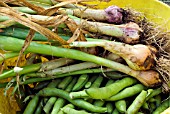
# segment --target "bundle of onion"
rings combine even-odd
[[[93,47],[98,46],[102,47],[107,50],[113,53],[118,55],[124,59],[126,61],[130,68],[134,69],[135,70],[147,70],[151,68],[154,64],[154,61],[155,55],[157,51],[154,47],[144,45],[140,44],[133,45],[133,46],[126,44],[118,42],[111,41],[107,41],[103,40],[104,41],[100,41],[82,42],[73,42],[69,45],[75,47]]]

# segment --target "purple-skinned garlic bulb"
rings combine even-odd
[[[104,10],[106,14],[106,18],[108,22],[113,23],[123,23],[123,12],[124,10],[123,9],[118,7],[119,6],[110,6]]]
[[[81,8],[69,9],[63,8],[59,8],[57,12],[59,14],[67,14],[75,16],[80,18],[80,17],[85,19],[99,21],[107,22],[116,24],[120,24],[123,23],[124,10],[123,9],[118,7],[119,6],[109,6],[108,8],[104,9],[90,9],[85,7]]]

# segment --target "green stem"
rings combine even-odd
[[[75,75],[84,74],[98,73],[105,72],[115,71],[113,70],[115,69],[103,69],[101,70],[100,68],[96,69],[98,68],[94,69],[87,69],[81,70],[70,72],[64,74],[60,74],[52,77],[54,78],[58,78],[62,77]]]
[[[24,41],[27,36],[29,32],[29,29],[26,29],[14,27],[9,27],[4,29],[3,28],[3,32],[0,32],[0,35],[7,36],[15,37],[20,39],[24,39]],[[41,34],[36,32],[33,38],[34,41],[48,41],[47,37],[46,37]],[[67,40],[71,37],[69,36],[67,36],[61,35],[59,36],[61,37],[65,40]],[[58,31],[59,29],[58,34],[61,34],[65,31],[59,30],[61,29],[59,26]]]
[[[99,69],[95,68],[97,69],[88,69],[76,71],[63,74],[57,75],[51,78],[52,77],[43,78],[39,77],[35,77],[29,78],[24,81],[23,81],[19,84],[23,85],[27,84],[31,84],[35,82],[40,82],[50,80],[57,78],[63,77],[77,75],[82,74],[95,73],[99,73],[104,72],[115,71],[112,69],[101,69],[103,70]],[[3,82],[5,83],[0,83],[0,88],[5,88],[7,86],[8,82]],[[15,84],[16,80],[15,80],[12,85],[13,87],[16,83]],[[25,76],[27,76],[26,74]]]
[[[115,37],[120,39],[121,40],[126,43],[134,43],[139,42],[139,33],[141,30],[137,24],[131,22],[126,24],[118,25],[104,23],[98,22],[87,21],[79,18],[77,18],[74,16],[68,15],[69,17],[75,21],[77,25],[81,25],[82,28],[86,30],[94,33],[98,33],[106,35]]]
[[[80,70],[94,68],[94,67],[98,67],[99,65],[89,62],[83,62],[85,63],[81,63],[67,66],[58,68],[52,70],[41,72],[29,74],[27,76],[31,77],[38,76],[42,77],[46,77],[51,76],[49,77],[56,75],[58,75],[66,73]]]
[[[70,63],[74,63],[74,60],[65,58],[58,58],[60,59],[56,59],[46,62],[42,63],[41,67],[39,71],[40,72],[44,72],[45,74],[45,70],[46,71],[58,68],[59,67],[70,64]]]
[[[123,58],[127,63],[129,67],[135,70],[147,70],[151,68],[153,66],[155,53],[151,50],[156,48],[151,48],[148,46],[141,44],[134,45],[130,45],[119,42],[105,40],[101,40],[99,41],[90,41],[86,42],[80,41],[76,41],[71,43],[70,46],[75,47],[94,47],[98,46],[102,47],[107,50]]]
[[[19,73],[20,75],[24,74],[37,71],[40,69],[41,64],[34,64],[30,65],[22,67],[24,69]],[[16,76],[16,74],[13,69],[11,70],[10,70],[2,74],[0,74],[0,79],[3,79],[11,77]]]
[[[44,65],[45,67],[48,63],[49,67],[48,65],[47,71],[50,66],[51,61],[47,61],[49,62],[41,63],[33,64],[21,67],[24,69],[20,72],[19,71],[19,75],[28,74],[26,73],[34,72],[39,71],[37,70],[47,70],[45,69],[44,69]],[[67,62],[67,59],[63,58],[64,59],[59,59],[51,62],[55,62],[56,65],[55,66],[56,68],[72,62],[72,60],[68,60]],[[15,74],[14,69],[7,71],[0,75],[0,79],[8,78],[11,77],[16,76],[16,72]],[[51,65],[53,65],[52,63]]]
[[[9,82],[3,82],[5,83],[0,83],[0,88],[5,88],[8,83]]]
[[[117,25],[109,24],[98,22],[87,21],[76,17],[74,16],[69,15],[68,14],[69,18],[73,19],[76,23],[77,25],[81,25],[82,28],[89,31],[94,33],[98,33],[110,36],[113,36],[118,38],[123,41],[127,43],[134,43],[139,42],[139,32],[141,32],[142,31],[137,24],[133,23],[133,22],[122,25]],[[53,17],[45,16],[36,15],[32,15],[32,16],[37,19],[42,20],[50,18],[54,18]],[[2,17],[3,20],[9,18]],[[20,21],[13,19],[16,21],[20,22]],[[30,16],[31,16],[31,15],[27,15]],[[41,33],[40,30],[39,32]],[[8,14],[7,16],[9,16]],[[31,27],[30,25],[29,27]],[[35,24],[34,25],[35,27]]]
[[[106,69],[97,68],[95,69],[88,69],[80,70],[72,72],[69,72],[65,74],[62,74],[54,76],[54,78],[65,77],[63,76],[68,76],[71,75],[69,76],[74,75],[85,74],[94,73],[98,73],[105,72],[116,71],[113,69],[108,69],[110,68]]]
[[[4,60],[18,56],[20,54],[17,52],[8,52],[0,56],[0,62],[4,61]]]
[[[144,84],[144,85],[149,86],[154,86],[161,82],[161,81],[159,78],[159,74],[156,72],[151,70],[145,71],[137,71],[133,70],[127,66],[124,65],[116,62],[92,55],[82,52],[77,50],[64,48],[47,45],[43,44],[39,44],[35,42],[31,42],[29,46],[26,50],[26,52],[30,52],[35,53],[49,55],[60,57],[70,58],[73,59],[85,61],[92,62],[96,64],[108,67],[119,71],[134,77],[136,78]],[[20,51],[24,42],[24,40],[20,40],[15,38],[3,36],[0,36],[0,48],[5,50],[14,51]],[[9,76],[4,77],[1,75],[0,74],[0,79],[6,78]]]
[[[20,83],[22,85],[33,84],[31,83],[37,82],[35,83],[40,82],[50,80],[52,80],[52,78],[30,78]]]

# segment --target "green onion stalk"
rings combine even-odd
[[[20,85],[21,84],[31,84],[35,82],[39,82],[49,80],[63,77],[72,76],[83,74],[88,74],[97,73],[106,72],[115,71],[112,69],[104,69],[96,68],[94,69],[86,69],[75,71],[70,72],[62,74],[57,75],[52,77],[42,77],[44,78],[40,77],[31,77],[25,80],[26,81],[21,81]],[[25,74],[24,77],[28,77],[29,75],[30,74]]]
[[[7,27],[9,28],[4,28],[2,32],[0,32],[0,35],[7,36],[9,36],[14,37],[20,39],[24,39],[24,41],[27,36],[29,32],[29,29],[23,28],[11,27]],[[58,46],[56,45],[60,45],[59,42],[54,41],[50,40],[49,40],[44,36],[41,34],[36,32],[34,36],[33,37],[33,41],[39,41],[43,42],[43,41],[47,42],[45,41],[49,41],[53,44],[52,45]],[[111,53],[105,57],[108,59],[113,60],[118,62],[122,62],[122,58],[119,56],[113,53]],[[58,28],[58,32],[59,36],[65,40],[67,40],[71,37],[67,34],[65,36],[65,31],[59,29],[60,27]],[[87,41],[104,41],[100,39],[86,38]]]
[[[136,71],[132,69],[127,66],[120,63],[115,62],[110,60],[104,59],[104,58],[82,52],[77,50],[64,48],[60,47],[57,47],[43,44],[39,44],[35,42],[31,42],[29,46],[26,50],[26,52],[38,53],[39,54],[50,55],[60,57],[68,58],[72,59],[85,61],[92,62],[99,65],[114,69],[118,71],[122,72],[131,76],[138,79],[140,82],[147,86],[153,87],[154,86],[158,85],[161,81],[159,77],[159,73],[153,70],[141,71]],[[4,36],[0,36],[0,48],[4,50],[13,51],[20,51],[22,48],[23,43],[24,45],[24,40],[22,40],[10,37]],[[7,76],[3,77],[3,74],[1,74],[0,77],[1,79],[9,77]]]
[[[141,44],[131,45],[119,42],[105,40],[101,41],[101,40],[99,41],[91,41],[87,42],[79,41],[80,42],[76,41],[71,43],[70,46],[75,47],[94,47],[98,46],[102,47],[107,50],[113,53],[118,55],[124,59],[126,61],[130,68],[134,69],[135,70],[149,70],[154,64],[154,58],[157,51],[154,47],[148,46]]]
[[[57,12],[59,14],[66,14],[75,16],[81,18],[89,19],[97,21],[102,21],[106,22],[119,24],[123,23],[124,15],[124,10],[120,8],[117,6],[109,6],[108,8],[104,9],[90,9],[85,7],[83,8],[84,7],[80,8],[82,7],[78,8],[59,8]]]
[[[69,4],[62,6],[67,8],[59,8],[57,12],[55,13],[61,14],[65,14],[74,15],[74,16],[83,18],[90,19],[98,21],[105,21],[110,23],[114,23],[118,24],[123,23],[125,13],[125,9],[124,11],[123,9],[118,7],[119,6],[109,6],[108,8],[104,9],[90,9],[88,8],[87,10],[87,7],[75,5],[76,4]],[[32,14],[37,14],[37,12],[27,7],[11,7],[14,9],[21,12]],[[47,1],[49,2],[39,1],[31,1],[29,2],[37,5],[39,5],[40,4],[36,4],[38,3],[43,4],[39,6],[43,6],[46,10],[47,9],[51,7],[47,5],[51,5],[56,4],[57,6],[57,2],[54,3],[54,1],[51,2]],[[52,6],[55,7],[55,6],[56,5]],[[44,4],[44,6],[42,5]]]
[[[29,29],[23,28],[13,27],[9,27],[7,28],[1,29],[4,30],[0,32],[0,35],[7,36],[15,37],[20,39],[24,39],[24,41],[27,36],[29,32]],[[48,38],[39,33],[37,33],[37,31],[33,37],[33,41],[48,41],[53,42],[55,41],[49,40],[48,39]],[[65,40],[67,40],[71,37],[69,36],[67,36],[63,35],[65,31],[61,30],[59,26],[58,31],[59,36]],[[55,43],[57,43],[56,41]]]
[[[29,29],[23,28],[11,27],[7,27],[9,28],[4,28],[2,32],[0,32],[0,35],[7,36],[15,37],[16,38],[25,40],[25,39],[27,36],[29,32]],[[54,41],[50,40],[49,40],[44,36],[36,32],[33,38],[33,41],[39,41],[43,42],[43,41],[47,42],[45,41],[49,41],[53,44],[52,45],[58,46],[56,45],[60,45],[59,42]],[[123,61],[121,60],[123,59],[119,56],[115,54],[111,53],[105,57],[108,59],[113,60],[119,62]],[[67,40],[71,37],[68,35],[64,35],[64,32],[66,31],[60,30],[62,31],[58,31],[59,36],[65,40]],[[87,41],[100,41],[100,39],[86,38]],[[102,39],[101,41],[103,41]]]
[[[95,68],[95,67],[99,67],[99,65],[91,62],[84,62],[82,63],[71,65],[66,66],[58,68],[51,70],[45,70],[47,71],[32,73],[26,75],[30,77],[35,77],[33,76],[38,77],[36,76],[41,77],[52,77],[52,76],[66,73],[70,72],[75,71],[86,69]]]
[[[94,9],[87,9],[87,7],[78,5],[76,4],[67,4],[62,7],[67,7],[65,8],[59,8],[57,12],[57,13],[62,14],[68,14],[83,18],[91,19],[99,21],[104,21],[114,23],[123,23],[125,13],[125,9],[124,11],[123,9],[118,7],[119,6],[110,6],[107,8],[103,10],[97,9],[98,10]],[[27,0],[31,3],[36,5],[45,7],[46,8],[50,8],[51,5],[52,7],[53,8],[60,3],[54,0],[45,0],[47,1],[39,0]],[[26,13],[30,13],[29,12],[34,14],[36,12],[34,12],[29,9],[25,8],[21,9],[23,8],[14,8],[17,9],[22,12]],[[72,9],[67,9],[70,8]]]
[[[26,75],[22,74],[25,76],[21,76],[25,79],[20,80],[20,85],[32,84],[33,83],[45,81],[50,80],[57,78],[59,78],[69,76],[73,76],[83,74],[91,74],[95,73],[108,72],[115,71],[112,69],[106,68],[100,69],[102,68],[96,68],[92,69],[86,69],[74,71],[62,74],[56,75],[57,76],[47,77],[42,77],[44,78],[37,76],[36,78],[35,76],[31,77],[30,74],[32,73],[24,74]],[[10,82],[3,82],[5,83],[0,83],[0,88],[5,88],[8,84]],[[13,87],[16,83],[16,77],[12,83],[12,85]]]
[[[101,34],[115,37],[122,41],[126,43],[131,43],[129,44],[138,43],[140,38],[140,37],[139,33],[142,32],[141,28],[135,23],[131,22],[125,24],[117,25],[104,23],[100,22],[96,22],[88,21],[81,19],[71,15],[68,15],[68,17],[72,19],[72,20],[76,22],[76,24],[80,26],[84,29],[90,32],[95,33],[99,33]],[[48,18],[48,16],[41,16],[39,17],[44,17],[45,20],[45,17]],[[37,17],[35,16],[34,16],[35,18]]]
[[[15,57],[19,55],[19,52],[6,52],[5,54],[1,54],[0,57],[0,62],[1,62],[7,59]]]
[[[39,70],[48,70],[51,66],[55,68],[66,65],[73,62],[72,60],[66,59],[64,58],[62,59],[63,60],[59,59],[55,61],[52,61],[55,62],[55,67],[53,64],[48,64],[51,63],[51,61],[46,62],[45,66],[44,63],[31,64],[31,65],[24,66],[21,68],[23,68],[19,73],[19,75],[27,74],[28,73],[35,72]],[[14,69],[7,71],[1,74],[0,79],[3,79],[11,77],[16,76],[16,71],[15,73]],[[44,69],[44,65],[45,67],[47,63],[49,66],[47,67],[49,68]]]
[[[84,29],[90,32],[95,33],[99,33],[101,34],[115,37],[124,42],[129,44],[138,43],[140,38],[140,37],[139,33],[143,31],[142,30],[136,23],[132,22],[130,22],[125,24],[117,25],[104,23],[100,22],[96,22],[88,21],[78,18],[75,17],[75,16],[67,15],[76,22],[76,24],[80,26]]]
[[[70,18],[75,21],[77,25],[79,25],[84,29],[90,32],[103,34],[106,35],[115,37],[122,41],[126,43],[131,43],[129,44],[138,43],[140,38],[140,37],[139,33],[142,32],[141,28],[139,28],[139,27],[136,23],[130,22],[126,24],[117,25],[104,23],[98,22],[87,21],[76,17],[74,16],[68,15],[69,17]],[[52,16],[48,17],[50,16],[35,15],[31,15],[31,17],[32,17],[38,20],[38,19],[42,21],[43,19],[45,22],[46,18],[48,20],[49,18],[53,18]],[[4,15],[8,15],[8,16],[10,15],[6,14]],[[3,12],[2,12],[3,14],[5,13]],[[1,17],[4,18],[6,17]],[[18,21],[20,20],[15,20]],[[31,27],[30,25],[29,27]],[[39,30],[38,32],[40,32]]]

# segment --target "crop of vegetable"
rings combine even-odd
[[[129,8],[123,8],[113,5],[103,9],[96,9],[94,5],[85,4],[90,0],[4,0],[0,2],[0,64],[0,81],[0,88],[4,88],[4,94],[7,95],[9,90],[12,96],[14,96],[21,110],[17,113],[30,114],[88,114],[95,113],[116,114],[120,113],[131,114],[157,114],[162,112],[169,107],[170,75],[169,69],[170,65],[169,46],[169,33],[152,23],[141,13]]]

